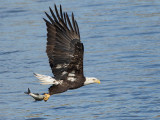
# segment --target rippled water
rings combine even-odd
[[[105,1],[95,0],[90,1],[66,0],[62,1],[58,0],[53,1],[51,0],[13,0],[15,1],[7,0],[0,3],[0,97],[0,119],[5,120],[42,120],[49,119],[53,120],[58,119],[72,120],[70,119],[90,120],[94,119],[109,120],[143,120],[160,119],[160,45],[160,0],[109,0]],[[49,12],[48,6],[53,7],[55,2],[57,5],[62,4],[63,10],[68,12],[69,14],[73,11],[80,27],[81,39],[85,46],[84,66],[85,76],[94,76],[100,79],[102,84],[98,85],[96,84],[90,85],[74,90],[57,95],[53,95],[48,102],[34,102],[32,98],[24,94],[28,87],[34,92],[42,93],[46,92],[49,86],[44,86],[40,85],[32,73],[35,72],[48,75],[52,75],[50,68],[48,64],[48,59],[45,52],[46,36],[46,27],[42,18],[45,17],[44,11]]]

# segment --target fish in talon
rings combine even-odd
[[[26,92],[24,92],[24,93],[29,95],[35,99],[35,101],[40,101],[44,100],[45,102],[49,99],[50,95],[45,93],[41,95],[41,94],[36,93],[32,93],[28,87],[28,91]]]

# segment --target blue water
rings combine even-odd
[[[27,0],[4,0],[0,5],[0,120],[53,120],[57,119],[66,120],[149,120],[160,119],[160,0],[98,0],[87,1],[71,0]],[[85,76],[93,76],[98,78],[101,80],[101,84],[96,84],[85,86],[79,89],[68,91],[62,94],[54,95],[46,102],[34,102],[33,98],[29,97],[23,93],[29,88],[34,92],[42,93],[47,92],[48,86],[43,86],[39,84],[37,79],[33,76],[33,72],[49,75],[52,75],[48,62],[48,59],[45,52],[46,36],[46,27],[42,18],[45,17],[44,11],[49,12],[48,6],[54,7],[55,2],[57,5],[62,4],[63,10],[68,12],[69,15],[73,11],[80,27],[81,39],[85,47],[84,66]]]

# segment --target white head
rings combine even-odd
[[[85,80],[84,85],[93,84],[91,83],[96,83],[100,84],[100,80],[96,79],[98,78],[90,77],[86,77],[86,82]]]

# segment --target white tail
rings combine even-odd
[[[37,77],[40,81],[41,83],[39,84],[45,85],[56,84],[56,85],[60,83],[53,78],[53,77],[39,74],[33,73],[35,77]]]

